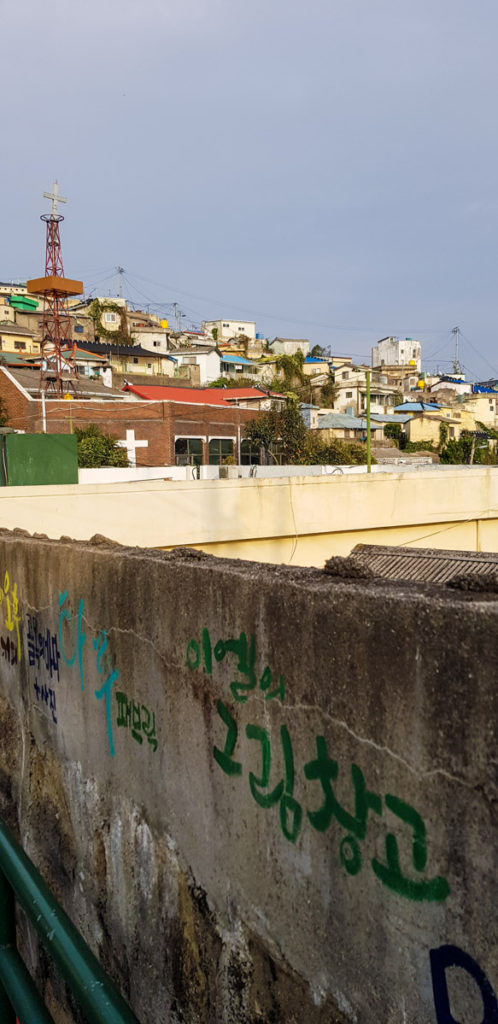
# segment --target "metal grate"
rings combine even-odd
[[[418,548],[418,549],[360,544],[355,547],[351,553],[355,560],[371,569],[375,576],[390,579],[408,580],[441,583],[445,583],[455,576],[472,573],[484,576],[498,576],[498,554]]]

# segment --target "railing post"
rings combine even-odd
[[[15,900],[13,891],[2,871],[0,871],[0,948],[16,948],[16,941]],[[0,1021],[4,1024],[16,1024],[16,1016],[6,992],[0,981]]]

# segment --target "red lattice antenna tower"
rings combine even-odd
[[[54,182],[52,193],[44,192],[44,197],[52,200],[52,209],[50,214],[43,214],[40,219],[46,223],[46,242],[45,277],[27,281],[27,292],[44,296],[41,350],[42,359],[40,387],[46,390],[51,386],[60,397],[69,386],[74,390],[74,383],[76,379],[75,344],[71,336],[71,324],[68,307],[68,296],[83,294],[83,283],[65,278],[62,256],[59,225],[65,218],[58,213],[58,203],[68,201],[59,195],[57,182]]]

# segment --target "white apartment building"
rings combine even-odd
[[[380,340],[377,345],[372,348],[372,366],[374,369],[384,366],[404,366],[413,365],[420,374],[421,370],[421,342],[410,338],[400,339],[390,336]]]
[[[367,398],[366,368],[350,366],[345,364],[336,370],[334,377],[337,393],[332,404],[334,413],[351,413],[356,416],[362,416],[366,411]],[[394,408],[397,391],[396,387],[388,383],[386,378],[381,374],[372,372],[371,377],[370,396],[371,412],[384,413]]]
[[[178,349],[171,353],[178,367],[199,367],[199,382],[201,386],[208,384],[220,376],[220,365],[221,361],[220,356],[216,349],[209,346],[196,346],[189,349]]]
[[[222,320],[212,321],[203,321],[201,326],[204,332],[213,337],[213,330],[216,332],[214,336],[218,343],[242,336],[246,337],[252,341],[256,341],[256,323],[237,320]]]

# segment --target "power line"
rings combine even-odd
[[[269,319],[278,320],[283,323],[305,325],[319,327],[326,329],[361,332],[367,331],[378,334],[382,334],[382,329],[370,326],[350,326],[313,321],[306,319],[289,318],[281,314],[269,313],[243,307],[227,301],[201,295],[164,283],[157,282],[133,272],[133,277],[159,288],[166,289],[170,292],[182,294],[194,299],[215,304],[223,307],[227,307],[249,313],[253,316]],[[412,328],[412,333],[420,333],[427,334],[442,333],[440,329],[419,329]]]

